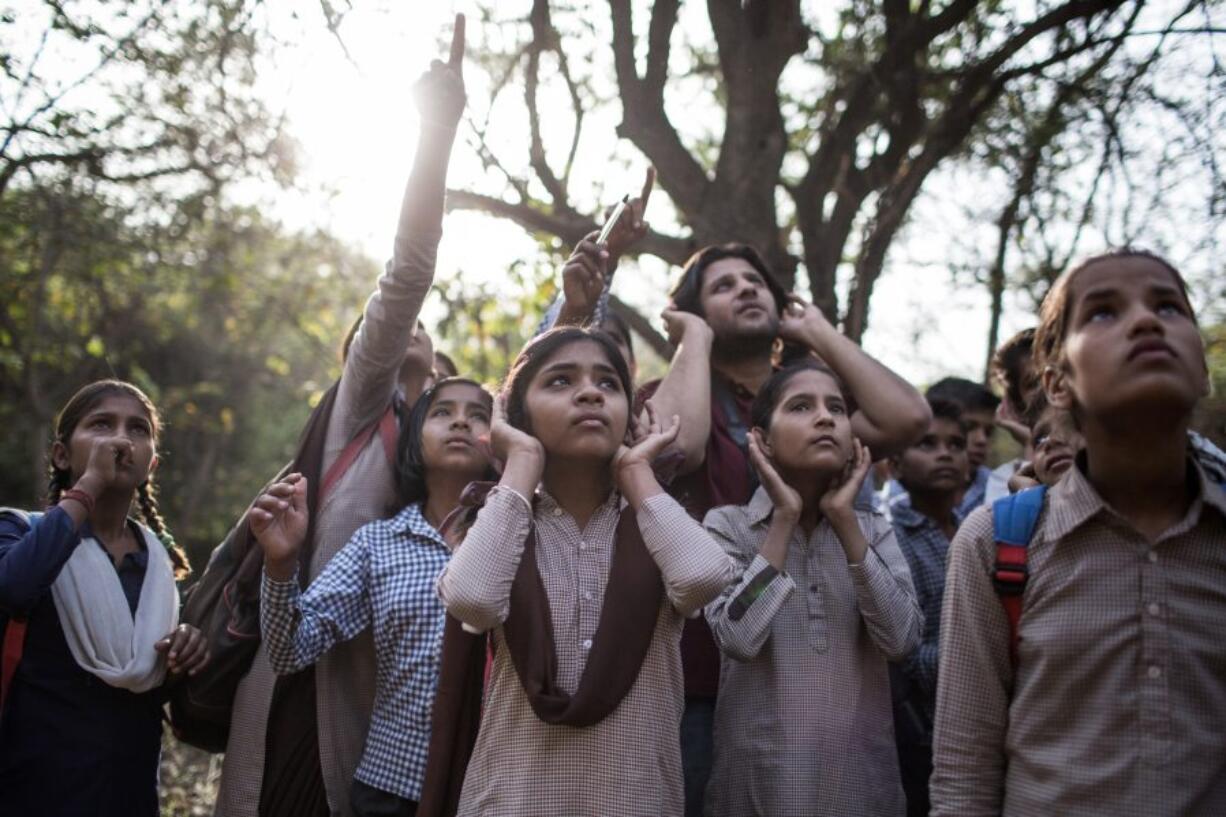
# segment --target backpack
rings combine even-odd
[[[228,740],[233,704],[239,683],[248,672],[260,643],[259,603],[263,553],[251,532],[246,511],[226,537],[214,550],[200,579],[186,592],[179,620],[199,628],[207,640],[211,655],[209,663],[196,674],[180,678],[169,691],[170,720],[177,739],[211,753],[224,752]],[[381,418],[355,436],[324,475],[322,463],[327,428],[339,385],[334,383],[317,405],[302,432],[295,457],[260,491],[292,472],[303,473],[308,479],[308,506],[310,513],[305,545],[299,554],[299,580],[305,590],[308,580],[317,511],[325,497],[375,435],[379,435],[389,462],[394,465],[398,427],[394,409],[390,406]]]
[[[7,695],[18,664],[22,657],[28,621],[26,617],[14,615],[8,619],[4,630],[3,649],[0,659],[0,716],[2,716]],[[43,516],[41,512],[26,512],[5,508],[0,511],[21,518],[29,527],[29,534],[34,532]]]
[[[993,584],[1007,617],[1009,630],[1010,660],[1015,669],[1018,663],[1019,630],[1025,590],[1028,579],[1027,550],[1043,506],[1047,488],[1042,484],[999,499],[993,503],[993,531],[996,555],[993,576]],[[1196,455],[1210,481],[1215,484],[1226,485],[1223,475],[1207,466],[1202,456]]]
[[[1025,588],[1028,580],[1027,550],[1043,506],[1047,488],[1043,484],[998,499],[992,506],[996,559],[993,574],[993,584],[1008,619],[1010,656],[1012,665],[1016,667],[1018,660],[1019,629]]]

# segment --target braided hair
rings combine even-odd
[[[151,400],[137,387],[127,382],[109,379],[94,382],[80,389],[61,410],[57,417],[54,441],[67,446],[79,422],[104,399],[113,396],[126,396],[137,400],[148,415],[155,443],[160,429],[160,417]],[[137,491],[139,513],[142,523],[154,533],[166,549],[175,572],[176,579],[181,579],[190,573],[190,564],[184,552],[170,533],[161,515],[157,501],[157,490],[152,475],[148,480],[140,485]],[[48,470],[48,507],[58,504],[64,491],[71,487],[72,476],[69,470],[57,468],[52,460]]]

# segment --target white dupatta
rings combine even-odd
[[[144,538],[148,558],[138,606],[133,617],[113,562],[104,548],[92,537],[83,538],[51,587],[57,614],[69,648],[78,665],[111,686],[139,693],[158,687],[166,675],[165,657],[154,649],[154,644],[172,631],[178,623],[178,596],[171,562],[163,544],[145,526],[138,526]]]

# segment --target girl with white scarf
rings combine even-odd
[[[117,381],[99,381],[80,390],[61,411],[51,452],[50,506],[45,514],[0,513],[0,623],[6,632],[0,708],[0,815],[77,814],[153,817],[158,814],[157,771],[160,750],[162,689],[168,675],[197,672],[208,660],[207,645],[197,629],[178,624],[177,576],[187,572],[187,561],[163,527],[150,477],[157,461],[158,412],[137,387]],[[128,517],[135,502],[142,525]]]

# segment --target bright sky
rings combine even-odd
[[[469,12],[470,48],[474,36],[473,9],[465,0],[431,3],[388,2],[356,3],[339,30],[351,60],[323,26],[302,26],[309,36],[299,45],[281,55],[275,70],[262,78],[272,99],[284,99],[291,133],[301,144],[304,181],[309,190],[278,193],[274,209],[290,226],[321,225],[383,260],[390,249],[402,188],[409,173],[418,121],[408,90],[434,57],[442,57],[454,12]],[[866,349],[917,385],[950,374],[980,378],[984,361],[988,320],[988,298],[982,287],[955,287],[941,265],[949,237],[920,226],[904,234],[905,248],[892,254],[886,273],[875,286]],[[530,257],[537,248],[514,224],[474,214],[453,212],[446,220],[436,279],[444,282],[458,275],[493,281],[516,259]],[[630,268],[620,273],[614,288],[627,300],[657,315],[676,271],[649,260],[637,274]],[[463,126],[450,170],[450,186],[497,193],[499,180],[486,176],[472,149],[464,143]],[[582,157],[637,156],[629,144],[618,145],[611,129],[587,128]],[[1000,333],[1003,339],[1032,322],[1026,312],[1011,301]],[[635,190],[646,160],[639,157],[632,174],[604,180],[617,195]],[[483,99],[487,93],[478,70],[466,73],[470,100]],[[525,139],[522,114],[506,132],[506,139]],[[667,218],[667,203],[653,200],[648,220]],[[518,146],[510,141],[492,145],[510,157]],[[430,326],[440,313],[428,303],[425,319]],[[609,165],[596,161],[598,173]]]

